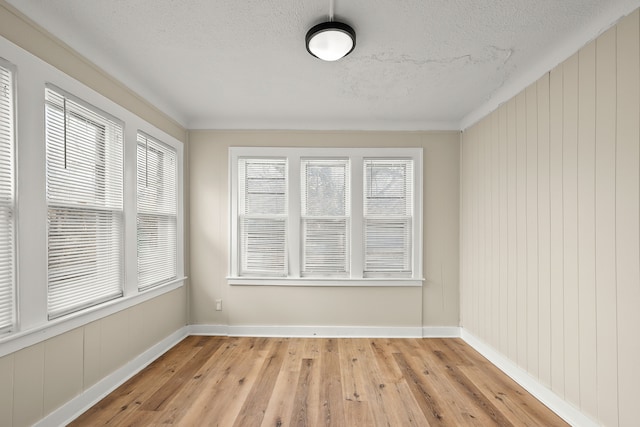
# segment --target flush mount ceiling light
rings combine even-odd
[[[320,59],[327,61],[334,61],[342,58],[350,53],[354,49],[356,42],[356,37],[355,32],[352,27],[344,23],[333,21],[333,0],[330,0],[330,8],[329,21],[316,25],[309,30],[306,35],[306,48],[310,54]]]

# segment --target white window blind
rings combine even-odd
[[[138,133],[137,140],[137,263],[138,287],[142,290],[175,279],[177,274],[177,154],[175,149],[156,140],[142,133]]]
[[[287,163],[285,159],[276,158],[256,159],[240,158],[238,162],[238,211],[239,237],[240,275],[287,276],[287,214],[288,210],[287,187]]]
[[[48,214],[48,313],[50,320],[121,296],[123,277],[123,127],[120,121],[53,86],[47,85],[45,96],[46,152],[46,182]]]
[[[301,212],[302,248],[302,276],[309,276],[346,275],[349,270],[349,240],[350,190],[349,159],[301,159]]]
[[[0,333],[11,331],[15,324],[15,246],[14,223],[15,200],[14,193],[14,143],[15,133],[14,84],[13,73],[9,65],[0,60]]]
[[[413,160],[364,159],[364,273],[365,277],[388,276],[403,277],[412,275],[412,250],[413,176]]]

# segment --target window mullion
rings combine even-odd
[[[414,157],[414,167],[413,186],[414,196],[412,226],[413,234],[412,245],[413,267],[413,278],[422,279],[423,275],[423,243],[422,239],[423,231],[423,199],[422,195],[423,189],[423,159],[422,155]]]
[[[229,236],[230,247],[229,266],[229,276],[235,276],[239,274],[240,270],[240,258],[239,254],[240,236],[239,206],[238,208],[240,187],[238,173],[238,156],[232,154],[229,158],[228,170],[230,171],[229,204],[231,214],[229,219],[230,223]]]
[[[350,180],[351,189],[350,193],[351,197],[349,201],[351,205],[350,240],[350,266],[351,278],[363,278],[363,249],[364,245],[363,228],[363,206],[362,202],[363,198],[363,156],[351,155],[351,169]]]
[[[291,155],[288,159],[288,211],[289,213],[287,226],[288,228],[288,253],[289,273],[288,277],[293,278],[300,278],[301,273],[301,253],[302,249],[301,240],[301,194],[300,171],[300,156]]]

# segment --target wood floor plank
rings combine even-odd
[[[351,357],[357,359],[358,363],[355,367],[363,378],[362,391],[360,394],[360,400],[366,402],[369,410],[368,414],[371,421],[370,425],[379,426],[394,426],[394,420],[387,412],[385,407],[383,395],[381,392],[386,386],[382,381],[379,375],[375,373],[376,367],[373,350],[370,345],[370,339],[355,339],[346,345],[351,349]]]
[[[491,418],[496,425],[503,426],[514,426],[505,416],[505,415],[496,408],[492,401],[487,398],[462,371],[460,366],[458,366],[451,360],[446,352],[436,350],[436,354],[445,365],[449,376],[452,380],[454,385],[478,408]]]
[[[431,358],[431,366],[433,371],[437,371],[441,376],[437,384],[445,384],[454,396],[454,400],[450,402],[447,413],[455,413],[469,417],[468,425],[509,425],[492,407],[491,402],[487,400],[485,396],[479,393],[458,368],[469,365],[470,361],[466,355],[453,352],[447,344],[451,339],[429,339],[420,341],[420,346],[424,348],[426,357]],[[455,410],[450,406],[452,402],[456,407],[460,402],[466,408]]]
[[[347,338],[339,340],[340,361],[342,381],[342,395],[344,398],[345,420],[347,426],[360,425],[373,425],[369,403],[369,399],[366,387],[366,381],[367,373],[363,368],[360,352],[357,344],[358,340]]]
[[[316,359],[320,357],[320,349],[321,339],[317,338],[311,338],[304,340],[305,345],[303,352],[303,357],[307,359]]]
[[[567,425],[563,420],[550,410],[544,411],[538,411],[534,409],[542,405],[539,401],[509,377],[505,375],[478,352],[467,345],[461,339],[452,341],[446,341],[446,345],[450,346],[452,352],[465,355],[469,361],[466,367],[460,368],[469,373],[468,377],[482,385],[477,387],[489,396],[497,396],[496,400],[500,402],[510,409],[501,411],[507,416],[513,412],[518,412],[518,416],[512,416],[514,423],[526,425],[525,420],[531,419],[530,425],[561,426]]]
[[[147,412],[146,419],[144,411],[140,411],[139,416],[135,421],[141,425],[145,422],[149,424],[186,425],[189,421],[198,417],[203,417],[203,412],[210,409],[209,403],[218,403],[220,399],[212,401],[208,398],[212,389],[211,385],[228,378],[230,374],[230,367],[237,361],[242,361],[241,355],[250,353],[249,349],[253,348],[256,339],[244,340],[230,338],[204,363],[196,373],[191,381],[183,387],[181,391],[174,396],[170,404],[164,411],[153,413]],[[246,365],[243,369],[247,369]]]
[[[426,340],[424,344],[429,344],[434,353],[437,351],[446,354],[448,360],[457,366],[460,366],[473,364],[474,361],[467,352],[461,351],[456,351],[454,346],[457,344],[459,339],[455,338],[451,339],[440,339],[439,338]]]
[[[374,353],[382,380],[386,383],[394,383],[398,381],[402,378],[402,373],[394,362],[393,353],[398,351],[390,344],[389,340],[376,339],[370,341],[370,345]]]
[[[565,424],[557,415],[548,412],[528,411],[529,403],[527,397],[533,400],[537,404],[541,404],[527,393],[525,395],[516,388],[511,386],[505,381],[496,380],[493,375],[486,375],[486,371],[482,368],[475,366],[464,366],[460,368],[464,373],[483,393],[488,398],[493,400],[495,405],[500,411],[512,424],[532,427],[539,426],[546,426],[550,427],[559,426],[564,426]]]
[[[215,391],[217,397],[207,395],[206,399],[216,401],[216,405],[211,405],[210,410],[202,415],[203,419],[215,421],[215,423],[207,421],[208,425],[225,426],[232,426],[238,419],[242,411],[244,417],[251,417],[251,413],[246,408],[248,402],[252,401],[251,396],[255,387],[262,380],[261,376],[266,374],[264,368],[269,363],[274,351],[282,344],[282,340],[274,341],[266,341],[262,337],[254,343],[253,351],[249,351],[247,355],[238,355],[238,362],[233,361],[234,365],[244,365],[244,368],[232,367],[229,372],[228,382],[212,383],[211,389]],[[190,418],[189,423],[196,422],[203,423],[198,419]],[[261,405],[261,402],[256,402],[256,405]],[[254,423],[249,425],[260,425]]]
[[[404,355],[400,353],[395,353],[394,357],[416,400],[422,412],[428,421],[429,425],[436,426],[444,426],[448,423],[443,419],[444,411],[435,392],[428,382],[423,380],[409,365]]]
[[[515,425],[554,426],[563,426],[567,425],[561,418],[547,408],[514,381],[503,373],[475,350],[459,339],[445,339],[433,341],[429,340],[438,351],[457,358],[459,367],[465,374],[489,400],[493,400],[494,405]],[[516,416],[512,412],[517,412]]]
[[[197,389],[192,389],[181,396],[180,403],[176,402],[176,406],[185,408],[177,411],[174,417],[162,420],[164,424],[191,425],[225,425],[230,426],[243,405],[245,397],[249,392],[253,384],[247,378],[255,379],[257,375],[251,372],[258,370],[264,361],[266,354],[263,350],[263,340],[252,338],[249,339],[237,339],[236,344],[230,348],[218,365],[214,357],[207,362],[210,369],[203,373],[202,386]]]
[[[302,353],[305,343],[301,340],[290,339],[284,360],[270,399],[261,425],[265,427],[278,427],[286,425],[290,425],[290,419],[293,408],[293,399],[290,397],[295,395],[298,383],[302,361]]]
[[[196,375],[196,373],[206,361],[210,358],[212,353],[215,353],[223,341],[219,339],[217,340],[210,340],[206,341],[199,352],[193,356],[191,362],[184,365],[174,373],[170,379],[152,395],[140,406],[140,410],[146,410],[159,411],[165,408],[168,400],[175,396],[184,385]]]
[[[387,426],[567,426],[562,420],[465,343],[457,339],[376,339],[188,337],[70,424],[74,426],[251,426],[275,427],[292,426],[380,427]]]
[[[361,374],[362,370],[361,365],[362,363],[359,359],[359,353],[355,346],[354,339],[347,338],[339,340],[339,345],[342,380],[342,391],[343,395],[347,401],[354,401],[358,402],[367,400],[363,377]]]
[[[471,402],[453,385],[446,368],[442,363],[435,353],[441,344],[439,339],[422,339],[416,341],[420,349],[419,351],[411,360],[415,367],[416,371],[422,372],[425,376],[429,378],[428,382],[434,389],[436,394],[440,399],[446,419],[448,425],[481,426],[493,425],[493,421],[480,410]]]
[[[314,370],[316,359],[302,359],[300,373],[294,398],[294,403],[291,415],[291,425],[298,427],[314,426],[313,420],[316,418],[312,415],[318,411],[313,410],[312,398],[313,384],[319,381],[314,379],[318,374]]]
[[[417,414],[420,410],[414,398],[407,398],[408,391],[397,385],[403,383],[402,373],[396,363],[393,355],[397,350],[391,346],[388,340],[372,339],[369,346],[373,357],[365,358],[365,362],[371,360],[369,364],[369,371],[373,381],[371,385],[373,389],[373,394],[376,398],[376,403],[371,407],[376,411],[382,411],[387,424],[382,425],[398,426],[425,425],[419,423]]]
[[[468,401],[465,395],[461,394],[452,383],[445,366],[441,362],[435,353],[439,341],[432,339],[417,339],[408,341],[407,361],[417,375],[424,375],[425,381],[433,388],[433,392],[438,398],[442,411],[443,419],[446,425],[484,426],[493,424],[492,420]]]
[[[322,379],[320,389],[320,412],[316,425],[325,426],[345,426],[344,400],[342,391],[339,349],[337,343],[337,339],[323,339],[322,346],[320,374]]]
[[[233,427],[252,426],[257,426],[261,424],[270,398],[272,394],[277,378],[282,366],[288,346],[288,339],[282,339],[274,341],[274,345],[263,364],[255,382],[248,395],[245,397],[243,405]]]

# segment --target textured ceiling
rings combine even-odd
[[[347,58],[328,64],[307,54],[303,41],[308,28],[327,19],[330,1],[326,0],[7,0],[15,7],[188,128],[371,129],[459,129],[472,121],[480,114],[513,94],[509,90],[519,90],[639,5],[638,0],[335,0],[335,18],[353,26],[357,34],[357,47]]]

